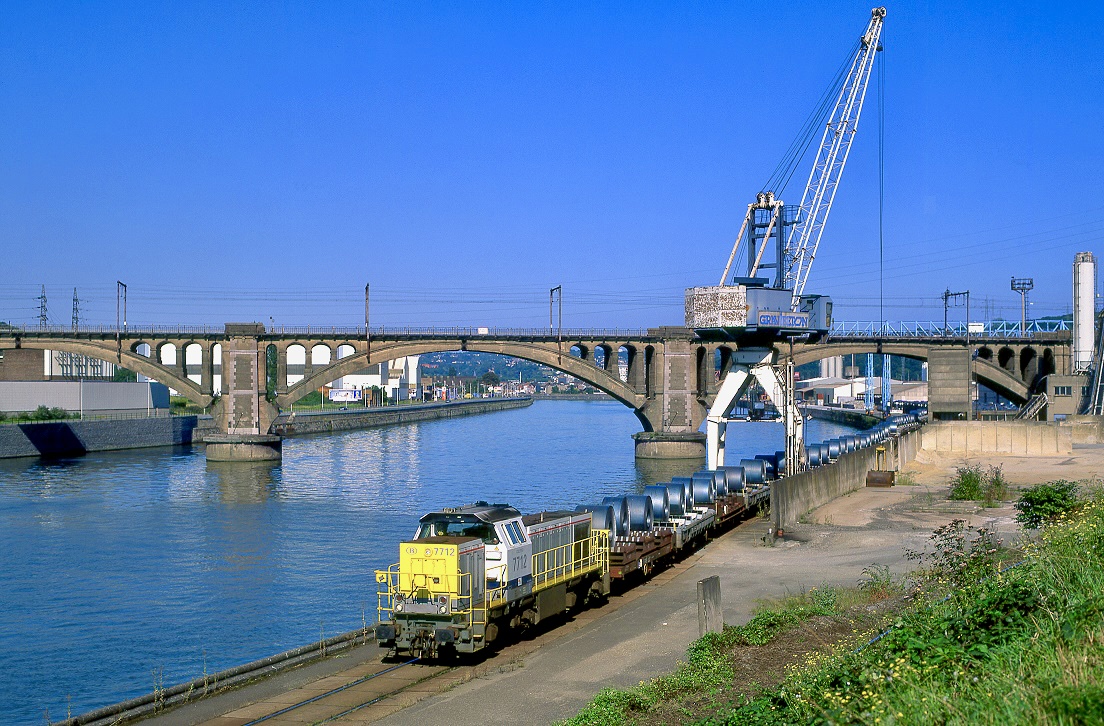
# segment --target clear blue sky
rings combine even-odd
[[[681,323],[683,287],[716,282],[744,213],[869,18],[870,2],[750,3],[396,3],[97,3],[4,3],[0,19],[0,320],[32,323],[40,284],[46,284],[52,321],[67,323],[76,286],[87,322],[114,323],[114,281],[127,282],[133,323],[221,323],[229,320],[350,325],[363,321],[363,284],[373,284],[373,324],[546,326],[548,287],[563,283],[566,326],[638,327]],[[1101,253],[1104,219],[1104,13],[1098,3],[909,3],[887,5],[885,179],[886,318],[942,319],[941,291],[970,288],[977,304],[1018,318],[1018,297],[1008,289],[1011,275],[1035,277],[1035,315],[1062,313],[1069,307],[1072,256],[1079,249]],[[873,87],[808,290],[834,295],[839,319],[877,319],[878,284],[876,94]],[[804,179],[792,184],[786,200],[796,202]]]

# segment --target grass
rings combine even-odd
[[[892,617],[891,627],[840,639],[834,648],[814,650],[792,666],[781,682],[735,696],[734,652],[750,642],[778,643],[796,623],[824,612],[845,613],[839,598],[815,600],[811,595],[758,614],[749,624],[698,640],[676,672],[624,691],[604,691],[568,724],[670,723],[723,724],[1045,724],[1104,724],[1104,497],[1097,488],[1070,509],[1042,520],[1039,537],[1024,542],[1021,552],[1008,549],[990,530],[971,528],[960,520],[935,530],[925,551],[912,554],[919,566],[910,576],[908,598]],[[881,589],[889,573],[871,566],[855,591],[868,599]]]
[[[627,690],[608,689],[601,691],[588,706],[573,718],[563,722],[567,726],[586,726],[600,724],[623,724],[642,717],[651,722],[660,714],[679,722],[690,712],[702,708],[701,699],[725,702],[731,700],[734,682],[746,683],[748,673],[738,672],[738,665],[733,656],[734,650],[765,654],[772,658],[785,648],[778,647],[779,636],[803,626],[814,620],[830,621],[841,620],[843,630],[850,630],[851,622],[839,617],[848,611],[863,609],[873,601],[872,594],[860,588],[823,587],[763,605],[750,621],[741,626],[725,625],[721,633],[709,633],[691,645],[685,662],[680,662],[674,673],[647,681]],[[757,665],[753,670],[756,677],[764,676]]]

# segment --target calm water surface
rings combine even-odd
[[[527,409],[396,427],[286,440],[281,466],[207,464],[201,448],[109,453],[56,462],[0,461],[0,723],[44,723],[152,691],[369,624],[375,620],[375,571],[396,559],[397,541],[412,534],[418,517],[429,509],[483,500],[511,503],[524,511],[571,507],[690,472],[683,464],[636,466],[630,435],[639,429],[636,417],[618,402],[537,402]],[[777,451],[783,440],[780,424],[740,423],[730,434],[730,457]],[[808,440],[819,441],[852,429],[812,421]]]

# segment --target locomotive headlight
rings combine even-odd
[[[397,612],[402,612],[403,608],[403,604],[401,602],[397,602],[394,607],[394,611]]]
[[[439,608],[439,613],[442,614],[446,614],[448,609],[446,605],[441,605]]]

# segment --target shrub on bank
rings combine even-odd
[[[1061,480],[1035,485],[1023,491],[1015,506],[1018,511],[1015,519],[1028,529],[1038,529],[1054,518],[1067,512],[1076,505],[1078,490],[1077,483]]]
[[[952,481],[949,499],[958,500],[981,501],[985,507],[992,507],[998,505],[1008,497],[1008,487],[1003,475],[1001,467],[993,465],[984,471],[979,464],[962,466],[957,468],[955,477]]]

